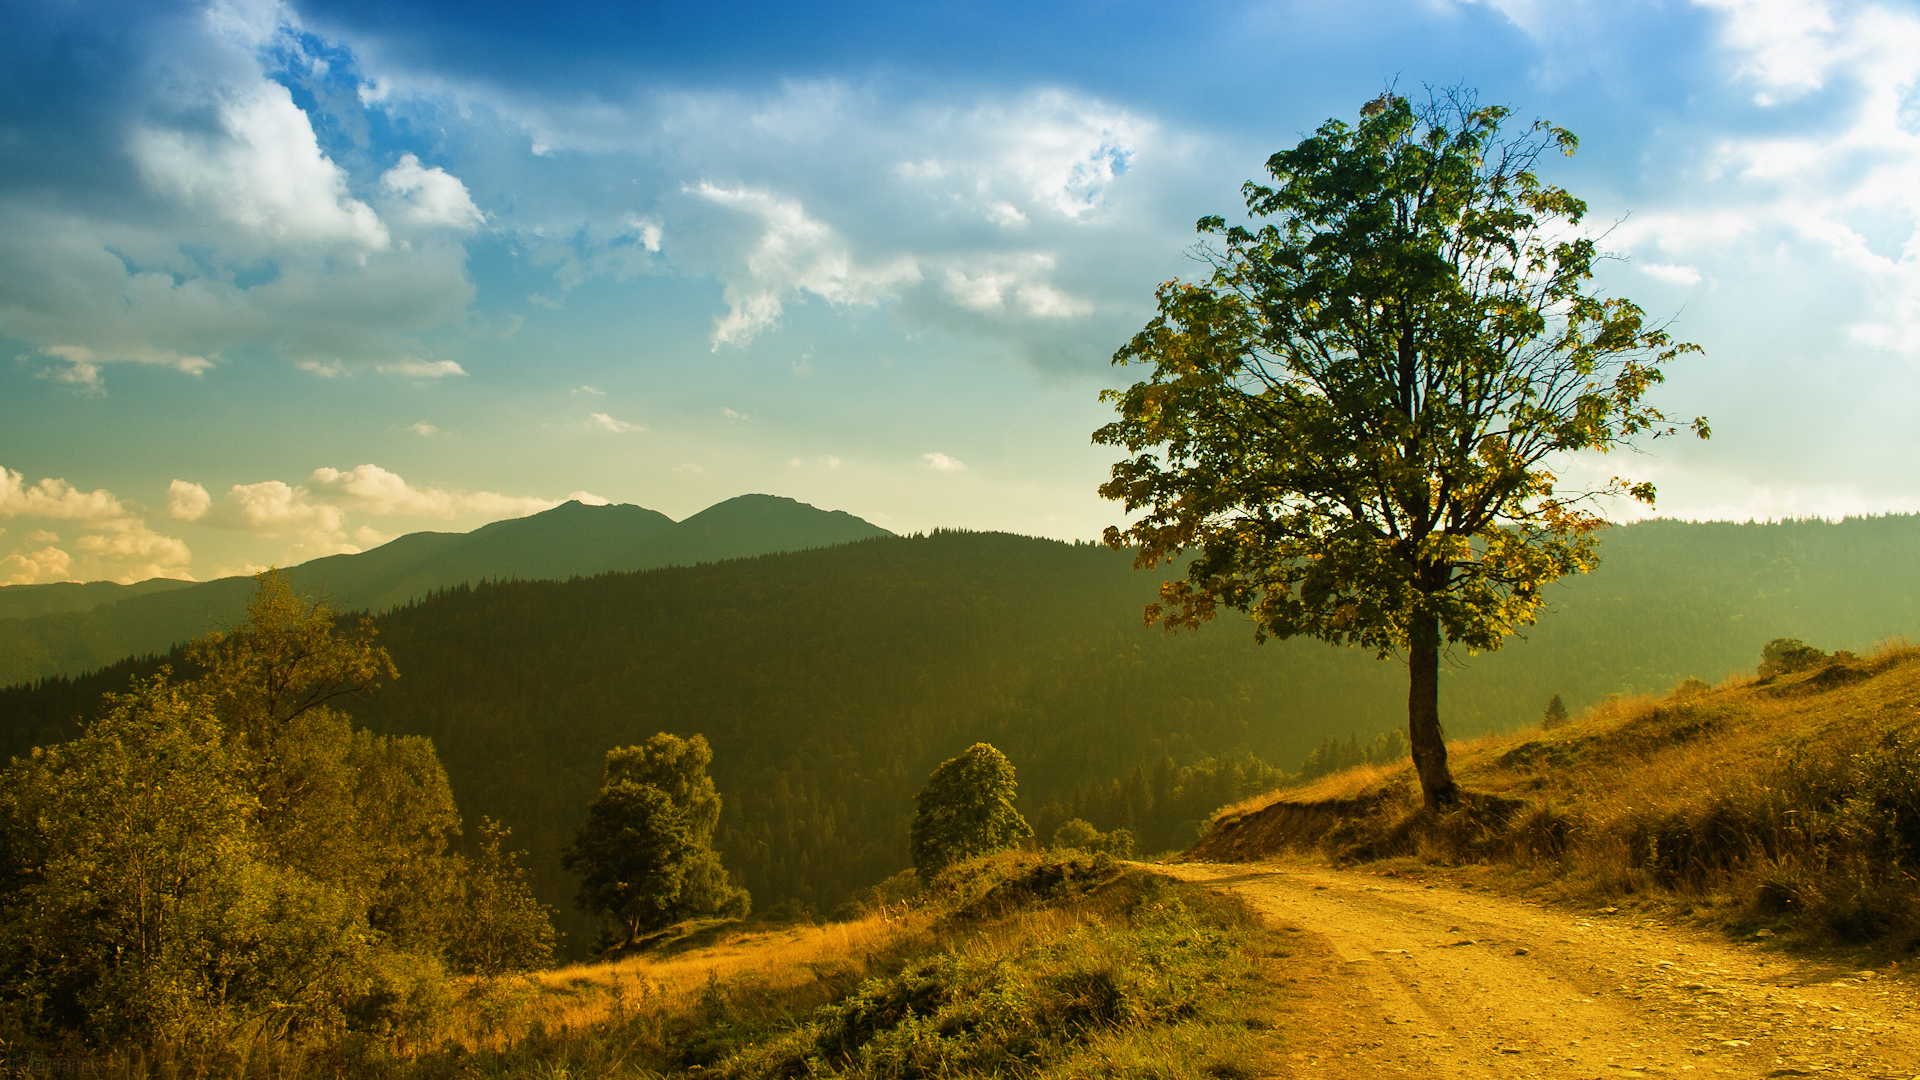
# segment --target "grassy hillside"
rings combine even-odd
[[[749,494],[721,503],[678,523],[656,511],[632,505],[587,506],[574,501],[530,517],[493,523],[468,533],[415,532],[365,552],[318,558],[289,570],[290,581],[304,593],[327,596],[338,611],[382,611],[443,588],[488,580],[556,580],[821,547],[892,534],[841,511],[825,511],[781,497]],[[103,583],[0,587],[0,685],[88,672],[133,654],[164,653],[176,644],[239,622],[254,584],[250,576],[194,584],[164,581],[125,586]]]
[[[1563,727],[1476,739],[1453,746],[1456,776],[1471,795],[1463,808],[1438,817],[1425,813],[1409,766],[1361,769],[1330,776],[1304,789],[1265,796],[1222,811],[1190,857],[1239,861],[1290,851],[1310,851],[1347,863],[1403,858],[1501,867],[1514,880],[1595,905],[1643,906],[1747,935],[1796,937],[1810,944],[1869,945],[1905,954],[1920,946],[1920,649],[1892,644],[1864,658],[1833,656],[1797,672],[1688,686],[1673,695],[1616,700]]]
[[[1328,737],[1371,736],[1404,725],[1405,671],[1399,664],[1302,640],[1255,645],[1245,623],[1228,617],[1192,635],[1143,629],[1138,615],[1158,583],[1107,549],[997,534],[942,533],[693,567],[561,582],[520,582],[450,590],[376,620],[403,676],[353,709],[359,721],[383,732],[433,737],[466,815],[504,819],[531,853],[538,894],[561,908],[576,949],[592,930],[565,909],[574,887],[556,861],[596,791],[605,750],[663,731],[705,734],[714,747],[713,774],[726,803],[717,844],[763,907],[791,900],[827,912],[856,890],[903,868],[913,796],[936,764],[976,741],[994,742],[1019,768],[1022,810],[1045,832],[1072,813],[1102,829],[1133,827],[1151,849],[1181,845],[1208,811],[1272,772],[1249,764],[1180,772],[1212,756],[1247,755],[1293,770]],[[1761,642],[1790,634],[1829,648],[1867,649],[1875,639],[1918,627],[1910,550],[1920,550],[1920,518],[1709,527],[1656,522],[1614,530],[1598,573],[1555,589],[1555,607],[1529,637],[1490,657],[1463,657],[1444,679],[1443,718],[1456,737],[1532,724],[1555,692],[1577,710],[1612,695],[1751,668]],[[95,676],[0,691],[0,752],[15,754],[73,731],[73,720],[142,665],[131,663]]]

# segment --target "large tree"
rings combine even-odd
[[[573,843],[562,853],[562,867],[583,877],[574,905],[619,927],[623,945],[633,945],[641,933],[702,915],[745,916],[751,903],[747,891],[733,885],[711,845],[722,802],[707,771],[713,753],[701,734],[684,739],[663,731],[641,744],[608,751],[603,785]]]
[[[1601,295],[1592,283],[1598,248],[1580,229],[1586,204],[1534,173],[1543,154],[1575,150],[1574,135],[1542,121],[1517,134],[1501,131],[1510,111],[1454,90],[1431,94],[1421,107],[1390,91],[1364,106],[1356,125],[1335,119],[1267,162],[1272,184],[1246,184],[1247,226],[1208,216],[1197,224],[1213,271],[1205,282],[1162,284],[1156,317],[1114,356],[1116,365],[1150,364],[1153,375],[1128,389],[1103,393],[1120,415],[1093,438],[1130,451],[1099,491],[1140,515],[1130,528],[1106,530],[1110,546],[1137,545],[1136,566],[1147,569],[1193,553],[1184,579],[1166,582],[1146,618],[1172,629],[1197,627],[1223,607],[1250,614],[1258,638],[1302,635],[1404,656],[1410,671],[1409,720],[1412,753],[1429,809],[1457,801],[1438,713],[1438,669],[1443,649],[1491,650],[1536,615],[1544,583],[1594,566],[1603,495],[1654,501],[1653,485],[1621,479],[1570,485],[1557,474],[1577,452],[1608,452],[1675,432],[1670,418],[1644,400],[1668,361],[1697,347],[1675,341],[1629,300]]]
[[[1014,806],[1017,786],[1013,764],[999,751],[988,743],[976,743],[954,758],[940,764],[917,797],[918,808],[910,828],[910,854],[917,872],[924,877],[968,858],[1003,850],[1032,835],[1031,828]]]

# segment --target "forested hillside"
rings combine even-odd
[[[488,580],[564,579],[809,549],[892,534],[842,511],[824,511],[780,496],[746,495],[723,502],[677,523],[660,512],[629,504],[590,506],[573,501],[529,517],[495,522],[468,533],[423,532],[405,535],[370,551],[315,559],[289,570],[289,581],[304,593],[327,597],[335,610],[384,610],[445,587]],[[76,675],[133,654],[165,651],[192,638],[238,623],[254,587],[253,577],[240,575],[197,584],[158,580],[124,586],[102,582],[0,587],[0,686],[52,675]]]
[[[824,908],[904,867],[913,796],[934,766],[978,740],[998,746],[1018,768],[1022,809],[1044,833],[1073,813],[1106,830],[1131,821],[1146,847],[1185,842],[1206,801],[1231,802],[1245,778],[1271,778],[1259,763],[1202,760],[1246,753],[1292,771],[1329,736],[1370,738],[1405,723],[1405,668],[1300,639],[1255,646],[1246,623],[1228,616],[1196,633],[1168,636],[1139,622],[1159,580],[1108,549],[998,534],[940,533],[725,563],[560,582],[519,582],[449,590],[375,620],[402,676],[350,711],[373,731],[433,737],[465,814],[499,817],[531,851],[537,891],[563,907],[573,892],[556,859],[595,794],[606,750],[663,731],[707,736],[724,808],[716,844],[763,908],[791,899]],[[1920,518],[1897,516],[1832,524],[1704,525],[1653,522],[1613,530],[1599,572],[1555,589],[1554,608],[1526,639],[1493,656],[1461,657],[1444,681],[1443,718],[1455,736],[1535,722],[1555,692],[1576,711],[1610,693],[1663,690],[1689,675],[1713,679],[1754,666],[1761,643],[1779,635],[1854,650],[1920,625],[1913,551],[1920,550]],[[98,676],[0,692],[7,751],[64,736],[105,687],[124,684],[133,664]]]

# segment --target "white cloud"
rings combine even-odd
[[[605,413],[597,412],[589,414],[589,425],[605,431],[616,433],[641,432],[648,430],[645,424],[636,424],[616,419]]]
[[[569,494],[564,501],[575,501],[584,505],[597,506],[609,505],[611,500],[582,490],[578,490]]]
[[[723,406],[720,411],[723,416],[731,421],[745,421],[750,419],[749,415],[743,412],[739,412],[729,407]]]
[[[198,484],[175,478],[170,484],[168,491],[168,512],[171,517],[184,521],[194,521],[206,515],[213,502],[207,489]]]
[[[409,430],[422,437],[430,437],[440,433],[440,429],[432,423],[421,421],[410,425]]]
[[[483,224],[486,218],[473,202],[467,189],[462,182],[439,167],[423,168],[414,154],[408,153],[381,178],[381,187],[399,198],[403,205],[402,213],[408,220],[417,224],[471,231]]]
[[[68,572],[73,560],[68,552],[49,546],[37,551],[19,551],[0,557],[0,584],[10,585],[42,583],[69,580]]]
[[[606,392],[588,385],[583,385],[570,391],[571,394],[585,394],[593,396],[604,396]]]
[[[382,373],[395,374],[418,379],[437,379],[452,376],[466,376],[466,372],[457,362],[450,360],[427,361],[412,357],[406,357],[397,361],[377,365],[376,370]]]
[[[1676,285],[1687,286],[1698,284],[1701,280],[1701,275],[1698,270],[1690,266],[1655,263],[1650,263],[1638,266],[1640,272],[1661,281]]]
[[[931,452],[923,455],[926,467],[941,471],[963,471],[968,468],[964,463],[941,452]]]
[[[104,489],[84,492],[57,478],[44,478],[32,485],[25,484],[24,474],[0,467],[0,516],[100,522],[116,520],[131,516],[131,512],[114,496]]]
[[[531,497],[515,497],[487,491],[463,493],[437,488],[415,488],[397,474],[372,464],[364,464],[348,471],[324,467],[315,470],[309,479],[315,490],[346,499],[358,508],[377,515],[397,515],[447,518],[476,514],[495,519],[525,516],[558,506],[557,501]]]
[[[369,251],[384,250],[391,243],[388,231],[371,208],[349,194],[344,172],[321,152],[310,123],[285,87],[263,78],[246,87],[232,87],[219,108],[220,132],[165,127],[136,129],[127,149],[145,179],[156,191],[176,199],[194,213],[231,224],[266,241],[336,245]]]
[[[920,269],[911,256],[897,255],[865,266],[856,262],[846,241],[825,223],[808,215],[799,200],[762,189],[720,186],[704,180],[685,189],[692,195],[759,221],[760,234],[739,264],[721,273],[728,313],[715,317],[712,344],[716,351],[721,344],[744,345],[777,323],[787,297],[804,293],[816,295],[835,305],[873,305],[893,286],[920,279]]]
[[[60,478],[44,478],[29,486],[20,472],[0,467],[0,517],[75,523],[81,533],[64,549],[51,546],[60,539],[52,529],[32,529],[22,537],[28,543],[49,545],[38,550],[18,549],[0,557],[0,575],[10,584],[71,579],[135,581],[158,576],[187,577],[192,552],[181,540],[156,533],[146,524],[138,507],[127,504],[103,488],[84,492]]]

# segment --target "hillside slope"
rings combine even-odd
[[[677,523],[659,512],[632,505],[587,506],[574,501],[529,517],[496,522],[464,534],[427,532],[409,534],[366,552],[323,557],[289,569],[289,578],[300,592],[328,596],[338,611],[385,610],[436,590],[486,580],[563,579],[713,561],[842,544],[891,533],[842,511],[823,511],[781,496],[747,495],[724,502]],[[0,686],[56,675],[76,675],[136,654],[165,652],[174,645],[238,621],[254,585],[250,577],[234,577],[197,584],[164,583],[19,586],[0,588]]]
[[[1873,945],[1905,954],[1920,946],[1920,675],[1920,648],[1893,645],[1863,659],[1842,653],[1793,673],[1732,678],[1716,690],[1697,684],[1665,697],[1617,701],[1565,726],[1479,740],[1453,748],[1455,776],[1470,794],[1462,808],[1436,817],[1424,811],[1409,767],[1358,770],[1224,811],[1188,858],[1237,862],[1300,850],[1352,864],[1409,856],[1499,867],[1554,893],[1600,904],[1647,908],[1744,934],[1796,936],[1811,943]]]
[[[1228,618],[1193,635],[1143,629],[1138,615],[1158,581],[1107,549],[997,534],[940,533],[695,567],[563,582],[521,582],[450,591],[378,618],[403,677],[353,711],[381,731],[433,736],[466,813],[504,819],[532,852],[542,898],[564,907],[573,887],[556,860],[595,791],[605,750],[663,731],[706,734],[715,747],[714,774],[726,801],[719,846],[763,906],[791,898],[823,909],[904,866],[913,795],[935,765],[980,738],[997,744],[1020,769],[1021,808],[1038,823],[1058,820],[1079,785],[1133,775],[1097,828],[1128,826],[1172,797],[1155,762],[1245,753],[1292,768],[1324,738],[1404,726],[1405,672],[1399,664],[1302,640],[1255,645],[1245,622]],[[1797,633],[1829,647],[1872,641],[1911,613],[1911,596],[1887,585],[1900,546],[1862,543],[1887,534],[1919,541],[1912,518],[1843,525],[1621,528],[1609,540],[1610,562],[1572,587],[1532,638],[1448,671],[1442,716],[1457,735],[1533,723],[1548,695],[1561,691],[1574,707],[1642,681],[1747,668],[1767,637]],[[64,737],[104,690],[124,685],[134,666],[0,692],[0,753]],[[1815,607],[1821,596],[1854,604],[1846,624]],[[1676,605],[1667,599],[1688,580],[1707,596]],[[1717,541],[1714,547],[1661,546],[1690,535]]]

